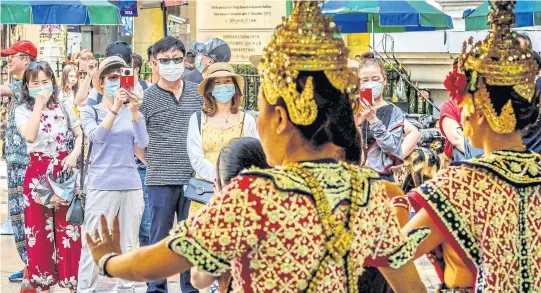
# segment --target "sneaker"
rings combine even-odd
[[[24,273],[24,269],[20,271],[13,274],[8,278],[10,282],[22,282]]]

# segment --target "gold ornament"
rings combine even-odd
[[[499,116],[495,112],[485,86],[481,81],[481,76],[487,85],[498,86],[511,86],[523,98],[528,101],[532,100],[535,90],[535,82],[539,66],[533,58],[531,49],[522,47],[519,42],[517,33],[511,29],[515,22],[515,16],[513,12],[515,5],[515,1],[509,1],[491,0],[488,21],[491,26],[491,31],[484,41],[473,44],[472,38],[463,44],[462,52],[459,56],[459,67],[462,72],[471,72],[470,79],[470,90],[476,92],[477,86],[482,87],[484,92],[475,95],[475,109],[483,111],[493,130],[499,133],[509,133],[515,130],[516,122],[513,109],[510,101],[506,103]],[[484,105],[478,105],[478,101],[483,101]]]
[[[473,100],[474,107],[475,111],[481,111],[492,129],[496,132],[501,134],[510,133],[514,131],[517,123],[512,105],[512,101],[509,99],[502,109],[500,114],[498,115],[494,108],[485,85],[482,80],[478,80],[478,90],[474,93]]]
[[[284,99],[292,122],[298,125],[310,125],[317,118],[317,105],[313,96],[313,81],[309,79],[302,93],[297,92],[296,79],[300,71],[322,71],[334,87],[343,93],[350,95],[354,111],[358,111],[359,107],[354,96],[359,87],[359,78],[347,65],[347,61],[349,50],[345,45],[338,28],[322,14],[317,1],[296,1],[294,10],[288,18],[284,17],[282,23],[277,26],[270,42],[264,49],[263,58],[259,63],[258,68],[262,78],[263,93],[270,104],[275,105],[280,97]]]

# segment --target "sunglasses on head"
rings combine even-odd
[[[184,57],[177,57],[173,58],[160,58],[156,60],[158,60],[160,64],[170,64],[171,61],[175,62],[173,63],[175,64],[179,64],[183,62],[184,61]]]
[[[31,62],[28,66],[29,71],[30,70],[34,70],[38,68],[38,67],[42,69],[50,69],[50,66],[47,62],[43,61],[33,61],[35,62]]]

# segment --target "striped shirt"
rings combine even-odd
[[[193,170],[191,166],[186,147],[188,126],[190,118],[193,113],[202,109],[203,99],[198,92],[198,85],[192,82],[184,81],[184,86],[183,91],[179,100],[177,100],[173,93],[160,88],[157,84],[152,86],[144,91],[144,96],[143,103],[140,109],[146,120],[147,129],[149,137],[149,143],[146,149],[145,156],[148,163],[146,177],[146,185],[186,185],[192,176]]]

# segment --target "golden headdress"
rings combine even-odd
[[[462,72],[470,72],[470,79],[468,87],[469,93],[465,95],[463,104],[471,112],[479,110],[483,113],[492,129],[498,133],[510,133],[514,131],[516,126],[516,120],[511,100],[506,103],[499,115],[494,108],[487,90],[486,85],[499,86],[511,86],[525,100],[530,102],[535,92],[536,77],[539,67],[532,55],[531,49],[522,47],[518,39],[519,35],[511,29],[515,22],[515,16],[513,12],[515,5],[515,1],[506,1],[492,0],[490,4],[490,12],[487,20],[491,26],[491,31],[485,40],[474,45],[471,38],[464,43],[462,52],[459,57],[459,67]],[[475,99],[471,98],[475,93]]]
[[[299,93],[296,88],[296,79],[300,71],[322,71],[334,87],[343,93],[352,94],[358,90],[359,79],[352,70],[347,68],[347,59],[349,50],[345,45],[338,28],[322,14],[317,1],[296,1],[292,14],[288,18],[282,17],[282,23],[277,26],[270,42],[264,49],[263,58],[258,66],[262,79],[262,85],[265,97],[270,104],[275,105],[280,97],[285,101],[291,121],[298,125],[310,125],[317,118],[317,106],[313,96],[314,88],[312,77],[308,78],[303,92]],[[358,109],[358,103],[353,103],[354,110]]]

